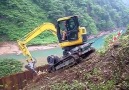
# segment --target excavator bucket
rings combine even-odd
[[[25,68],[32,72],[32,73],[37,74],[37,71],[35,69],[35,63],[37,62],[29,62],[26,66],[25,64]]]

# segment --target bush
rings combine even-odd
[[[14,73],[21,72],[22,70],[21,69],[23,64],[19,61],[12,59],[4,59],[0,60],[0,77],[2,77],[13,74]]]

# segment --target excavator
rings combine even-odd
[[[32,31],[22,38],[18,40],[17,39],[18,45],[24,56],[27,56],[27,59],[28,65],[24,66],[28,69],[32,71],[36,72],[34,68],[36,61],[32,56],[27,47],[27,43],[40,34],[46,31],[50,31],[51,32],[56,36],[57,36],[59,44],[63,51],[63,56],[61,57],[56,56],[52,55],[51,55],[47,57],[47,61],[49,66],[48,71],[51,72],[55,71],[62,68],[72,66],[70,65],[74,65],[78,63],[84,58],[88,56],[88,53],[94,52],[95,50],[92,46],[93,43],[87,43],[87,33],[85,27],[80,27],[79,24],[78,20],[78,16],[70,16],[66,17],[60,18],[57,20],[57,25],[55,25],[51,23],[44,23],[36,28]]]

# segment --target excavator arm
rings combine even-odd
[[[40,34],[45,31],[49,31],[53,33],[55,35],[58,35],[56,34],[57,32],[57,31],[54,24],[50,23],[45,23],[36,28],[31,32],[29,33],[21,39],[17,41],[20,49],[25,57],[26,55],[28,59],[27,60],[28,63],[33,61],[33,59],[26,45],[27,45],[28,42]]]

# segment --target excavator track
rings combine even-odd
[[[78,59],[79,61],[79,56],[75,54],[76,55],[69,55],[65,57],[64,57],[57,62],[57,63],[52,66],[50,66],[49,71],[50,72],[52,72],[60,69],[65,67],[66,68],[74,65],[77,64]]]
[[[92,46],[91,48],[91,44],[83,44],[85,45],[80,45],[80,46],[75,48],[70,51],[71,54],[67,54],[69,55],[64,56],[61,58],[55,58],[57,57],[56,55],[53,59],[53,56],[48,59],[52,58],[50,59],[52,59],[54,63],[54,61],[56,62],[51,65],[49,60],[48,64],[49,63],[50,64],[49,67],[48,71],[51,72],[53,72],[57,70],[70,67],[77,64],[83,60],[81,59],[83,59],[87,58],[90,54],[94,52],[95,50]]]

